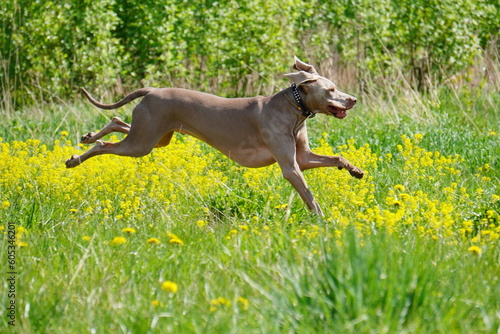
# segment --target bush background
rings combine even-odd
[[[260,0],[237,1],[139,0],[116,1],[112,0],[0,0],[0,49],[1,57],[0,84],[3,94],[2,103],[4,107],[18,108],[36,101],[56,100],[73,96],[80,85],[102,95],[106,92],[118,95],[141,86],[180,86],[214,92],[228,97],[271,92],[289,69],[294,53],[309,62],[331,69],[347,83],[363,91],[388,78],[393,82],[407,82],[414,88],[424,90],[437,83],[446,83],[459,72],[469,80],[478,79],[465,71],[481,59],[479,80],[498,80],[485,58],[498,62],[500,4],[498,0],[340,0],[336,1],[318,0],[307,1],[291,0],[276,1]]]

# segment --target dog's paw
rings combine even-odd
[[[360,169],[356,167],[353,167],[355,168],[349,171],[351,175],[352,176],[359,179],[362,179],[365,173]]]
[[[77,166],[81,163],[80,158],[78,155],[73,155],[70,159],[66,160],[66,168],[73,168]]]
[[[90,144],[95,142],[96,141],[91,139],[95,136],[95,133],[93,132],[89,132],[81,137],[80,142],[84,144]]]

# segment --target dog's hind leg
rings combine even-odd
[[[110,133],[114,132],[118,132],[128,134],[130,130],[130,125],[124,122],[118,117],[114,117],[110,123],[108,124],[100,131],[98,133],[90,132],[86,134],[81,137],[81,143],[88,144],[95,143],[99,139]]]
[[[157,115],[151,112],[151,109],[144,105],[138,104],[133,111],[131,126],[120,124],[120,122],[115,120],[99,133],[94,136],[98,138],[104,134],[110,133],[115,128],[129,133],[122,141],[115,143],[96,141],[96,145],[86,152],[79,156],[75,155],[66,161],[66,167],[71,168],[76,167],[88,159],[95,156],[105,154],[113,154],[122,156],[139,157],[149,154],[154,147],[167,146],[173,134],[174,128],[165,124],[171,123],[164,119],[158,119]]]
[[[158,136],[139,137],[134,134],[130,134],[123,140],[116,143],[108,142],[104,142],[100,140],[96,141],[96,145],[80,156],[74,155],[66,161],[66,167],[71,168],[76,167],[88,159],[98,155],[106,154],[110,154],[133,157],[141,157],[149,154],[156,144],[162,137]]]

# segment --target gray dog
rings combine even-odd
[[[248,167],[263,167],[277,162],[282,170],[283,175],[293,186],[310,209],[322,216],[321,208],[315,200],[305,181],[302,171],[307,169],[332,166],[348,170],[353,177],[362,178],[364,174],[362,170],[356,167],[340,156],[324,156],[315,154],[309,149],[306,125],[306,120],[317,113],[321,113],[343,119],[356,102],[356,98],[340,91],[333,82],[319,75],[314,67],[301,61],[295,57],[294,69],[300,71],[285,75],[294,82],[290,87],[272,96],[228,99],[196,91],[172,88],[144,88],[131,93],[118,103],[106,105],[94,100],[86,90],[82,90],[90,101],[96,106],[103,109],[116,109],[140,97],[144,97],[140,103],[134,108],[131,126],[116,117],[98,133],[88,133],[82,137],[82,144],[97,143],[94,147],[80,156],[75,155],[66,161],[67,168],[75,167],[95,155],[110,154],[134,157],[139,157],[149,154],[153,148],[168,145],[175,131],[193,136],[207,143],[241,165]],[[112,132],[119,132],[128,134],[123,140],[117,143],[103,142],[98,139]]]

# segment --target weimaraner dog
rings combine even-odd
[[[146,156],[156,147],[162,147],[168,145],[175,131],[193,136],[207,143],[241,165],[256,168],[278,163],[284,176],[293,186],[310,209],[320,215],[323,214],[307,185],[302,171],[313,168],[332,166],[348,170],[353,177],[362,178],[365,173],[340,156],[321,156],[310,151],[305,120],[320,113],[342,119],[347,116],[347,111],[355,105],[357,98],[339,91],[333,82],[319,75],[314,67],[301,61],[295,57],[294,69],[300,71],[285,75],[294,82],[290,87],[274,95],[266,97],[236,98],[230,99],[190,90],[171,88],[143,88],[131,93],[119,102],[107,106],[95,100],[82,87],[82,90],[93,105],[103,109],[116,109],[140,97],[144,97],[140,103],[133,109],[131,126],[116,117],[98,133],[89,133],[83,136],[81,141],[86,144],[97,143],[94,147],[80,156],[75,155],[66,161],[67,168],[75,167],[95,155],[110,154],[134,157]],[[97,140],[113,131],[128,134],[122,141],[116,143],[104,142]]]

